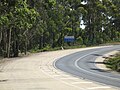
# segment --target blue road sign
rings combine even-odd
[[[75,40],[74,36],[65,36],[64,39],[65,42],[74,42]]]

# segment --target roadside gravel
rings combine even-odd
[[[53,67],[53,62],[57,59],[66,55],[80,51],[90,49],[92,48],[83,48],[81,49],[77,49],[63,50],[48,52],[43,52],[32,55],[28,57],[20,58],[8,59],[7,62],[0,64],[1,65],[0,68],[0,90],[101,90],[102,87],[102,90],[115,90],[110,87],[106,87],[92,82],[86,81],[85,81],[82,79],[77,78],[70,75],[64,72],[58,70]],[[97,47],[91,47],[94,48],[99,48]],[[80,83],[82,84],[79,84]]]

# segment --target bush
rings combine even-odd
[[[120,72],[120,53],[118,54],[116,54],[115,57],[110,58],[104,61],[104,62],[108,68],[112,68],[110,69]]]

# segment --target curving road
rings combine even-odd
[[[120,74],[116,73],[112,73],[108,71],[105,71],[96,67],[95,64],[95,61],[97,57],[102,56],[105,54],[115,50],[120,50],[120,45],[115,45],[113,46],[101,48],[93,49],[82,51],[75,53],[71,54],[61,58],[55,62],[55,67],[56,67],[61,70],[76,76],[80,78],[83,77],[81,78],[87,79],[98,82],[109,85],[114,86],[120,88]],[[96,62],[96,63],[100,63],[101,62]]]

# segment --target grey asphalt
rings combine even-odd
[[[75,53],[71,54],[61,58],[55,62],[55,66],[59,69],[63,71],[78,77],[81,78],[85,79],[90,80],[101,83],[108,85],[114,86],[120,88],[120,74],[118,73],[114,73],[107,71],[105,71],[96,67],[95,64],[96,63],[102,64],[99,62],[95,62],[96,58],[100,56],[104,56],[104,54],[108,53],[115,50],[119,50],[120,52],[120,45],[115,45],[113,46],[101,48],[93,49],[82,51]]]

